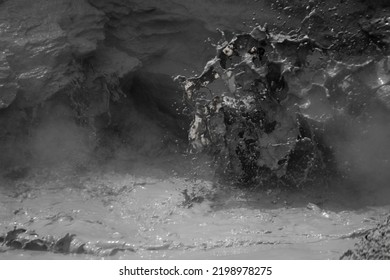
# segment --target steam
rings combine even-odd
[[[91,152],[92,152],[93,146],[92,142],[90,139],[91,130],[77,125],[73,120],[63,120],[59,119],[51,120],[49,119],[40,124],[37,128],[33,130],[30,145],[31,143],[31,149],[34,159],[39,163],[44,163],[49,165],[66,162],[77,164],[80,164],[87,161]]]
[[[379,199],[388,202],[390,191],[390,136],[389,117],[377,107],[370,115],[369,119],[354,118],[346,116],[333,129],[334,135],[327,136],[327,144],[333,148],[335,157],[339,170],[344,173],[354,189],[358,192],[362,192],[362,194],[369,194],[374,199]],[[334,132],[338,130],[339,134]]]

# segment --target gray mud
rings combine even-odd
[[[27,229],[31,239],[58,240],[70,233],[73,239],[68,250],[19,250],[3,244],[0,248],[0,259],[211,259],[337,259],[371,228],[383,219],[389,210],[388,206],[368,206],[371,201],[365,201],[357,193],[353,203],[349,192],[341,193],[335,188],[325,187],[320,190],[298,191],[294,193],[280,189],[260,189],[251,191],[231,186],[222,186],[210,179],[196,179],[184,170],[174,168],[177,162],[192,164],[180,155],[163,162],[166,169],[154,167],[140,158],[112,163],[109,168],[92,170],[80,174],[66,168],[33,170],[26,178],[14,180],[3,180],[0,200],[1,218],[0,231],[5,234],[15,228]],[[81,244],[86,244],[82,253],[75,250]]]

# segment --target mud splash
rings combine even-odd
[[[282,184],[297,187],[319,178],[346,176],[369,158],[363,157],[350,164],[355,165],[345,172],[341,158],[348,164],[354,160],[344,151],[340,149],[340,142],[355,142],[348,139],[350,134],[362,144],[359,148],[362,154],[374,152],[370,142],[365,140],[365,135],[376,135],[381,139],[390,139],[386,136],[377,134],[373,126],[387,134],[388,110],[379,107],[387,107],[387,101],[382,96],[390,77],[388,56],[378,57],[367,57],[365,62],[356,63],[336,61],[334,50],[325,47],[306,36],[275,34],[268,31],[266,27],[257,27],[250,32],[237,35],[230,41],[222,41],[217,47],[217,56],[207,63],[203,72],[197,76],[187,77],[179,76],[175,79],[181,82],[185,91],[185,98],[193,119],[189,132],[189,139],[193,152],[201,152],[205,151],[214,156],[218,167],[224,175],[230,174],[247,183],[271,184],[275,181]],[[342,123],[354,126],[348,130],[333,132]],[[382,165],[376,163],[374,167],[383,170],[387,168],[386,155]]]

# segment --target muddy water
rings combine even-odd
[[[275,189],[260,189],[246,190],[218,184],[207,178],[200,179],[172,169],[178,162],[176,158],[156,164],[165,168],[154,166],[146,161],[137,163],[133,161],[110,164],[110,168],[94,167],[81,173],[73,167],[42,168],[31,171],[27,178],[14,180],[2,180],[0,191],[0,232],[5,233],[15,226],[33,230],[41,236],[61,237],[68,233],[74,234],[80,242],[98,242],[97,244],[131,244],[135,250],[119,252],[113,256],[82,254],[64,254],[16,250],[0,247],[0,259],[210,259],[336,259],[356,242],[356,238],[366,229],[374,226],[389,211],[390,206],[362,206],[349,190],[337,193],[329,187],[313,190],[290,191]],[[183,160],[182,165],[188,164]]]

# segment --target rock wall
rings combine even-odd
[[[92,64],[101,73],[110,75],[115,73],[121,77],[143,65],[143,71],[173,75],[181,74],[186,71],[200,72],[205,64],[215,53],[212,43],[216,43],[220,38],[217,28],[225,32],[226,36],[231,39],[234,33],[249,31],[254,25],[267,23],[274,29],[289,31],[300,28],[302,33],[308,35],[327,46],[338,41],[340,47],[344,39],[352,44],[347,49],[357,49],[366,48],[369,44],[367,37],[387,43],[389,34],[385,9],[375,9],[389,4],[378,1],[375,5],[357,1],[296,1],[292,3],[288,1],[242,1],[234,0],[212,1],[146,0],[62,0],[46,1],[9,0],[0,2],[0,85],[1,89],[0,102],[1,108],[7,108],[16,98],[20,107],[35,106],[54,94],[86,80],[86,64]],[[343,21],[344,27],[339,25]]]
[[[203,64],[215,53],[211,43],[218,40],[220,36],[216,28],[238,31],[245,27],[244,20],[249,18],[256,3],[250,0],[246,6],[239,1],[216,1],[211,4],[207,1],[130,1],[112,0],[108,1],[64,0],[46,1],[8,0],[0,2],[0,116],[1,164],[7,166],[11,162],[19,162],[38,154],[46,159],[66,158],[70,154],[81,154],[78,147],[97,146],[88,141],[98,137],[99,130],[104,130],[108,125],[114,130],[119,128],[129,135],[140,127],[157,127],[152,143],[158,143],[164,137],[166,128],[177,130],[187,120],[179,116],[181,95],[180,90],[172,85],[171,75],[200,70]],[[139,81],[144,81],[150,76],[151,86],[142,86]],[[124,114],[111,114],[110,107]],[[127,119],[142,120],[135,124]],[[141,69],[144,74],[134,74]],[[186,129],[181,127],[179,134]],[[139,116],[137,110],[143,110]],[[178,105],[172,106],[173,100]],[[53,143],[59,143],[57,148]]]
[[[17,1],[6,1],[1,4],[0,17],[1,24],[0,33],[0,47],[2,51],[1,58],[2,63],[1,72],[1,87],[6,90],[1,93],[1,107],[6,109],[18,96],[18,105],[22,107],[37,105],[52,95],[65,88],[71,84],[73,80],[79,79],[82,75],[75,60],[83,55],[87,55],[96,49],[98,41],[104,39],[103,27],[105,22],[104,14],[82,1]]]
[[[88,57],[92,57],[93,63],[100,73],[111,74],[118,72],[119,76],[132,71],[143,62],[146,71],[168,74],[177,74],[186,69],[193,70],[202,65],[212,53],[212,48],[203,42],[210,36],[215,36],[217,27],[225,29],[236,30],[242,29],[244,25],[236,23],[248,18],[253,5],[244,6],[238,1],[217,1],[211,5],[206,1],[201,1],[199,5],[189,1],[124,1],[117,0],[107,1],[66,0],[44,1],[9,0],[1,2],[0,19],[0,66],[0,85],[1,89],[0,102],[1,108],[6,108],[16,99],[20,107],[35,106],[60,91],[86,80],[84,63]],[[233,17],[228,16],[232,9],[236,11]]]
[[[81,133],[76,124],[92,123],[95,116],[108,112],[110,99],[115,99],[121,93],[119,80],[142,65],[139,60],[113,47],[104,46],[106,24],[108,19],[104,12],[92,6],[88,2],[68,0],[42,1],[9,0],[0,2],[0,117],[1,165],[9,166],[17,162],[24,162],[35,151],[41,155],[50,154],[53,160],[59,155],[58,150],[66,157],[70,147],[82,146],[79,140],[94,132]],[[74,149],[75,154],[81,149]]]

